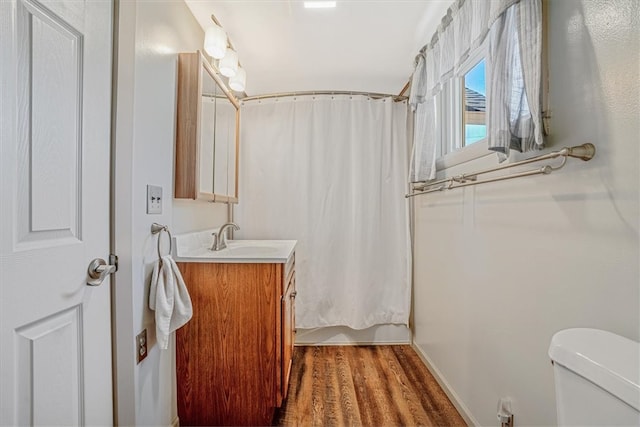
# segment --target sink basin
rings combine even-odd
[[[278,248],[270,246],[237,246],[233,247],[228,247],[226,250],[230,252],[234,255],[241,256],[249,256],[264,255],[275,254],[278,252]]]
[[[227,241],[227,248],[215,252],[209,249],[211,242],[211,230],[206,231],[175,236],[175,245],[174,258],[178,262],[245,263],[275,263],[286,262],[293,254],[297,241],[293,240],[233,240]]]

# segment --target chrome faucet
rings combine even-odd
[[[226,233],[227,228],[231,227],[236,231],[240,229],[238,225],[232,222],[228,222],[230,223],[226,223],[220,227],[217,233],[215,232],[212,233],[213,238],[211,247],[210,248],[211,251],[217,251],[227,248],[227,242]]]

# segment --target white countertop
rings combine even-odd
[[[176,262],[236,263],[286,263],[293,254],[297,243],[297,240],[227,240],[227,248],[215,252],[209,249],[211,242],[211,230],[201,232],[191,233],[174,237],[175,242],[173,255]]]

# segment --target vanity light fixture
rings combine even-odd
[[[237,53],[231,41],[217,18],[212,13],[211,18],[213,24],[206,30],[205,37],[204,50],[213,58],[218,60],[217,67],[214,66],[217,72],[228,78],[228,87],[237,92],[244,92],[246,85],[246,73],[239,62]]]
[[[212,24],[206,31],[205,33],[204,50],[212,57],[216,59],[220,59],[224,57],[227,50],[227,35],[223,28],[218,25]]]
[[[237,92],[242,92],[245,90],[246,82],[246,73],[244,69],[240,66],[238,66],[237,71],[235,75],[229,78],[229,85],[231,89]]]
[[[220,61],[218,67],[221,74],[227,77],[232,77],[236,75],[238,68],[238,56],[234,49],[228,47],[225,55]]]
[[[336,6],[336,1],[304,1],[304,7],[307,8],[335,8]]]

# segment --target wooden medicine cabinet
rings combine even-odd
[[[238,203],[237,180],[239,133],[239,103],[201,52],[198,51],[178,54],[176,147],[175,160],[175,198],[196,199],[227,203]]]

